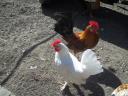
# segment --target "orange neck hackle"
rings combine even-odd
[[[98,22],[94,21],[89,21],[89,24],[85,29],[79,36],[81,40],[85,40],[89,32],[90,33],[91,32],[95,34],[97,33],[97,30],[99,30],[99,26]]]
[[[90,29],[87,25],[87,27],[79,36],[81,40],[82,40],[86,39],[86,35],[90,32]]]

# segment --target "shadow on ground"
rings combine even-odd
[[[104,69],[104,72],[100,74],[93,76],[88,79],[89,83],[91,81],[92,82],[99,83],[105,85],[114,89],[118,87],[121,83],[121,82],[118,77],[108,70],[106,69]]]
[[[122,84],[118,77],[116,76],[111,72],[106,69],[104,69],[104,72],[100,74],[93,76],[92,76],[89,78],[88,79],[86,83],[87,84],[81,84],[83,85],[79,86],[75,84],[73,84],[73,85],[78,92],[78,96],[105,96],[105,93],[103,89],[99,84],[102,84],[108,87],[110,87],[114,89],[118,87],[118,86]],[[67,86],[63,93],[63,96],[75,96],[73,93],[72,94],[69,88],[69,87],[70,86]],[[85,91],[89,90],[90,92],[91,90],[91,94],[89,93],[88,95],[88,92],[84,92],[87,94],[84,94],[83,90],[80,89],[80,87],[84,88]]]
[[[82,1],[80,2],[77,1],[79,0],[73,0],[69,1],[69,0],[64,1],[62,0],[63,2],[54,3],[49,6],[51,7],[46,7],[45,9],[42,5],[42,11],[46,16],[50,16],[51,18],[56,19],[55,14],[59,12],[71,12],[73,16],[74,27],[76,27],[80,29],[84,29],[87,24],[88,21],[91,20],[96,20],[100,22],[101,30],[100,32],[101,38],[102,39],[105,41],[112,43],[115,45],[125,49],[128,50],[128,26],[128,16],[126,16],[124,15],[111,10],[104,8],[101,7],[99,11],[97,13],[99,14],[95,14],[95,16],[94,18],[90,18],[87,13],[87,11]]]
[[[111,10],[109,10],[105,8],[101,8],[100,12],[101,11],[100,15],[101,14],[102,15],[96,18],[99,20],[99,21],[101,25],[101,26],[103,29],[101,33],[101,38],[105,41],[107,41],[114,44],[115,45],[116,45],[120,47],[128,50],[128,37],[127,39],[128,35],[128,26],[127,28],[128,22],[127,23],[128,19],[128,16],[115,12]]]

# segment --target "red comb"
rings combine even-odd
[[[57,39],[50,45],[54,47],[55,46],[60,43],[61,43],[61,40],[59,39]]]
[[[93,26],[91,27],[96,27],[98,31],[99,28],[99,25],[97,21],[89,21],[89,25]]]

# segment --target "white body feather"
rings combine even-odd
[[[55,62],[58,67],[58,70],[67,82],[72,82],[78,84],[80,84],[91,75],[93,75],[103,72],[102,66],[99,61],[98,61],[95,53],[90,49],[87,50],[83,52],[81,60],[81,62],[79,62],[77,58],[69,52],[68,48],[62,43],[60,43],[61,45],[61,49],[60,51],[55,53]]]

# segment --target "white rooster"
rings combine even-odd
[[[62,43],[60,39],[55,40],[52,44],[53,48],[54,46],[55,52],[55,64],[57,65],[58,69],[58,70],[65,80],[65,83],[61,89],[61,91],[65,89],[66,85],[70,82],[77,84],[80,84],[84,82],[85,84],[85,80],[91,75],[93,75],[103,72],[103,70],[102,66],[98,60],[97,59],[96,55],[91,49],[87,49],[87,50],[83,52],[82,56],[81,61],[77,61],[79,60],[71,53],[69,51],[68,47],[64,44]]]

